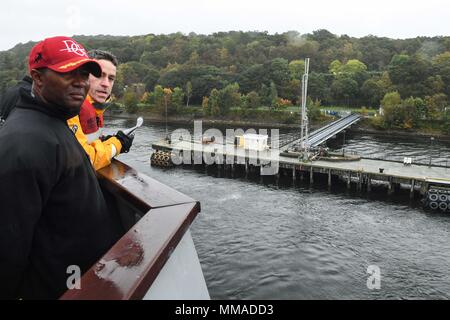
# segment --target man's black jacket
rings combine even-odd
[[[19,99],[19,90],[24,89],[30,93],[32,85],[32,80],[30,76],[25,76],[18,84],[8,89],[4,94],[0,100],[0,121],[5,120],[9,115],[16,105]]]
[[[69,276],[73,275],[73,268],[79,267],[82,273],[92,266],[112,245],[121,235],[122,231],[115,217],[108,212],[105,200],[87,155],[67,126],[66,117],[61,115],[61,106],[46,105],[32,97],[27,91],[22,89],[15,110],[0,129],[0,298],[55,299],[67,290],[66,282]]]

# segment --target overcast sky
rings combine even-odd
[[[74,0],[65,1],[43,0],[2,0],[0,4],[2,8],[0,12],[0,50],[6,50],[21,42],[37,41],[49,36],[62,35],[91,35],[106,34],[119,35],[168,34],[173,32],[208,34],[219,31],[267,31],[272,34],[295,30],[303,34],[319,29],[326,29],[337,35],[346,34],[350,36],[361,37],[369,34],[394,38],[410,38],[418,36],[450,36],[450,0],[369,0],[308,0],[173,0],[169,1],[117,0]]]

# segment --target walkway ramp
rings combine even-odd
[[[339,119],[319,129],[314,131],[309,134],[308,143],[310,147],[315,147],[319,145],[355,123],[361,119],[361,115],[357,114],[351,114],[347,116]],[[295,146],[300,145],[303,139],[296,139],[280,147],[280,151],[285,151]]]

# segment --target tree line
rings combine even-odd
[[[323,29],[306,34],[291,31],[272,35],[265,32],[243,32],[239,31],[221,32],[208,35],[175,33],[167,35],[120,36],[74,36],[88,49],[101,49],[108,50],[115,54],[121,63],[118,68],[118,75],[113,93],[118,100],[131,102],[136,101],[147,105],[160,104],[165,89],[171,90],[170,98],[176,102],[170,105],[203,105],[207,114],[226,114],[234,106],[249,108],[264,106],[274,108],[290,105],[298,105],[301,89],[301,80],[304,70],[304,58],[310,58],[310,68],[308,94],[311,99],[323,105],[378,108],[389,94],[397,93],[402,101],[411,98],[422,100],[422,106],[417,107],[416,120],[443,116],[449,103],[450,89],[450,37],[418,37],[410,39],[394,39],[372,36],[356,38],[345,35],[338,36]],[[0,52],[0,92],[12,85],[26,73],[27,55],[34,43],[18,44],[8,51]],[[395,124],[399,121],[387,121],[384,125]]]

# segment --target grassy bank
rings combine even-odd
[[[266,107],[250,108],[230,108],[228,115],[216,116],[205,116],[201,106],[191,106],[187,107],[183,106],[171,114],[168,114],[167,121],[170,123],[191,124],[196,120],[202,120],[204,124],[222,126],[226,125],[230,126],[251,127],[284,128],[294,129],[300,127],[300,113],[297,107],[286,107],[275,109]],[[349,109],[344,107],[334,106],[329,107],[321,107],[321,111],[335,111],[339,113],[346,112],[358,112],[366,117],[350,129],[353,130],[368,133],[383,135],[391,135],[393,134],[408,137],[416,135],[440,137],[445,140],[450,138],[449,124],[445,120],[437,121],[422,121],[417,128],[409,129],[387,129],[379,126],[380,117],[374,117],[375,110],[362,108],[356,109]],[[135,114],[129,114],[125,112],[123,108],[113,108],[108,110],[104,116],[119,118],[131,118],[135,119],[137,115],[143,116],[146,122],[161,123],[165,123],[166,119],[164,115],[159,111],[150,109],[141,104]],[[321,113],[314,119],[310,120],[310,125],[312,130],[320,127],[334,120],[335,116]]]

